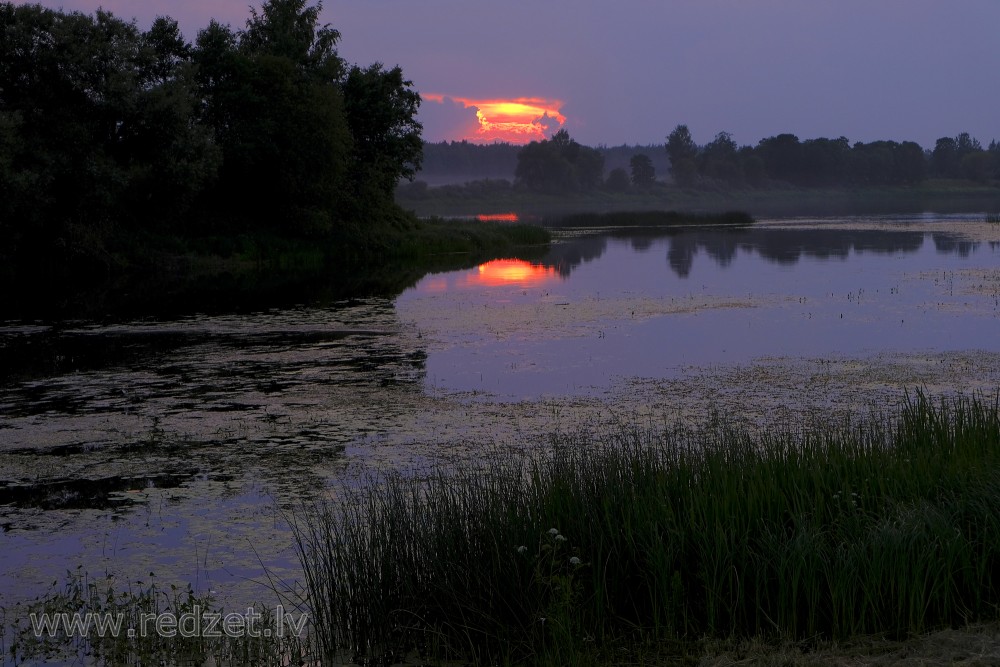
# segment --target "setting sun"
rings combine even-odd
[[[422,94],[423,98],[428,101],[442,103],[447,99],[462,105],[467,109],[475,109],[477,125],[470,133],[467,129],[460,129],[466,135],[457,138],[473,141],[484,142],[503,141],[513,143],[527,143],[534,140],[544,140],[551,129],[560,127],[566,122],[566,118],[560,111],[562,101],[539,98],[491,99],[475,99],[445,96],[434,94]]]

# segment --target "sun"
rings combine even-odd
[[[496,98],[478,99],[446,96],[435,94],[422,94],[423,99],[440,103],[448,99],[461,104],[467,109],[475,109],[478,125],[470,135],[461,137],[466,140],[485,143],[501,141],[520,144],[545,139],[552,130],[562,126],[567,120],[560,110],[564,103],[559,100],[534,97],[514,98],[510,99]]]

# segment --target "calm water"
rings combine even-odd
[[[467,271],[426,277],[396,300],[399,316],[429,329],[433,344],[426,363],[427,383],[443,391],[481,391],[516,398],[599,392],[622,377],[670,377],[690,366],[746,363],[756,358],[781,356],[828,357],[883,351],[1000,350],[1000,312],[998,308],[1000,249],[996,243],[970,241],[959,232],[975,218],[955,216],[943,221],[953,231],[920,231],[920,218],[853,220],[853,226],[789,223],[736,231],[719,230],[688,231],[668,236],[589,236],[556,245],[546,257],[536,262],[498,261]]]
[[[605,234],[582,232],[560,239],[541,259],[495,261],[472,269],[426,276],[395,299],[367,298],[320,308],[303,306],[260,313],[104,324],[77,322],[58,327],[13,322],[0,326],[0,350],[4,364],[0,404],[0,605],[32,596],[78,563],[93,573],[113,572],[127,579],[155,571],[160,581],[190,582],[234,601],[264,595],[246,581],[261,578],[260,561],[277,574],[295,579],[295,558],[281,512],[327,493],[332,480],[350,479],[373,468],[412,467],[474,455],[484,443],[541,440],[565,407],[628,402],[636,386],[806,360],[809,364],[868,358],[889,352],[906,355],[972,354],[961,380],[934,380],[942,387],[992,381],[976,360],[1000,353],[1000,227],[977,222],[982,216],[924,216],[765,222],[746,230],[713,229]]]

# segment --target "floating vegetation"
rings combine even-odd
[[[555,437],[547,455],[496,454],[458,472],[439,471],[422,480],[390,473],[346,492],[335,505],[321,506],[295,527],[322,656],[350,654],[359,662],[389,662],[407,655],[488,663],[509,661],[567,664],[591,649],[712,636],[843,637],[877,632],[901,637],[943,625],[962,624],[993,615],[1000,597],[1000,417],[997,399],[957,397],[936,402],[919,392],[892,415],[874,411],[862,417],[801,428],[782,423],[754,432],[717,417],[700,427],[643,427],[632,423],[600,432]]]

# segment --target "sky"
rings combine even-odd
[[[801,139],[844,136],[852,141],[911,140],[931,149],[937,138],[967,132],[985,144],[1000,137],[1000,50],[995,32],[1000,24],[1000,0],[579,0],[326,0],[321,19],[341,31],[340,54],[350,63],[399,65],[423,98],[420,114],[425,140],[509,141],[519,143],[541,139],[562,128],[586,145],[660,144],[677,124],[686,124],[699,145],[725,130],[742,146],[779,133],[794,133]],[[146,28],[157,14],[177,19],[189,41],[212,18],[242,28],[253,0],[44,0],[43,5],[92,13],[99,5]]]

